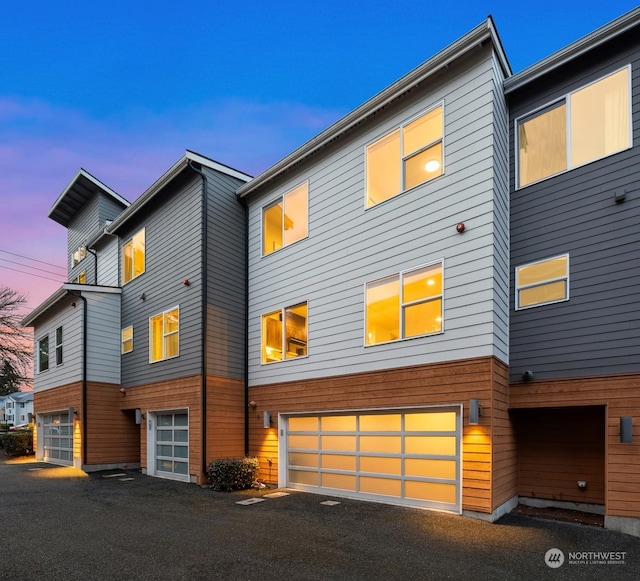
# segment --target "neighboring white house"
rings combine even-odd
[[[7,424],[18,425],[30,423],[33,413],[33,392],[17,392],[4,396],[0,397],[0,421]]]

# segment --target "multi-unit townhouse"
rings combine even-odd
[[[35,407],[37,411],[37,457],[93,470],[116,466],[142,466],[148,474],[192,481],[203,481],[205,457],[244,454],[245,270],[245,210],[235,197],[235,189],[250,176],[189,151],[136,200],[132,205],[82,169],[52,206],[48,216],[68,229],[70,280],[22,321],[25,326],[34,326],[35,354]]]
[[[33,415],[33,392],[16,392],[5,396],[0,396],[0,423],[7,424],[13,426],[22,426],[31,423]]]
[[[35,328],[36,356],[35,397],[38,457],[91,469],[130,464],[157,476],[202,482],[207,460],[247,454],[260,458],[261,478],[270,484],[311,492],[451,511],[493,521],[521,502],[554,504],[604,513],[606,526],[640,535],[640,440],[631,432],[640,419],[640,304],[634,295],[640,254],[637,162],[640,116],[638,61],[640,9],[636,9],[535,65],[513,76],[491,17],[255,178],[189,152],[131,205],[82,170],[54,205],[49,215],[69,229],[70,282],[24,320]],[[60,346],[63,365],[53,364]]]

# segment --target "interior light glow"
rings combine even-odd
[[[425,170],[430,173],[434,173],[440,169],[440,163],[438,160],[432,159],[434,160],[429,160],[425,165]]]

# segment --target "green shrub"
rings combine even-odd
[[[0,436],[2,447],[9,456],[19,456],[30,455],[34,453],[33,446],[33,432],[30,428],[13,432],[8,432]]]
[[[259,466],[258,458],[246,458],[236,458],[216,459],[211,461],[208,466],[208,478],[214,490],[225,491],[250,489],[257,477]]]

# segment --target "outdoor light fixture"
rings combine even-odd
[[[69,420],[71,423],[74,419],[74,416],[76,413],[73,406],[70,406],[68,409],[68,414]]]
[[[145,417],[140,408],[136,408],[135,411],[135,423],[138,425],[142,424],[142,421]]]
[[[620,419],[620,443],[628,444],[632,443],[632,416],[621,416]]]
[[[271,427],[271,416],[269,412],[268,411],[264,411],[263,420],[263,427],[266,429]]]
[[[469,401],[469,425],[478,425],[479,421],[480,411],[480,406],[478,398],[471,398]]]

